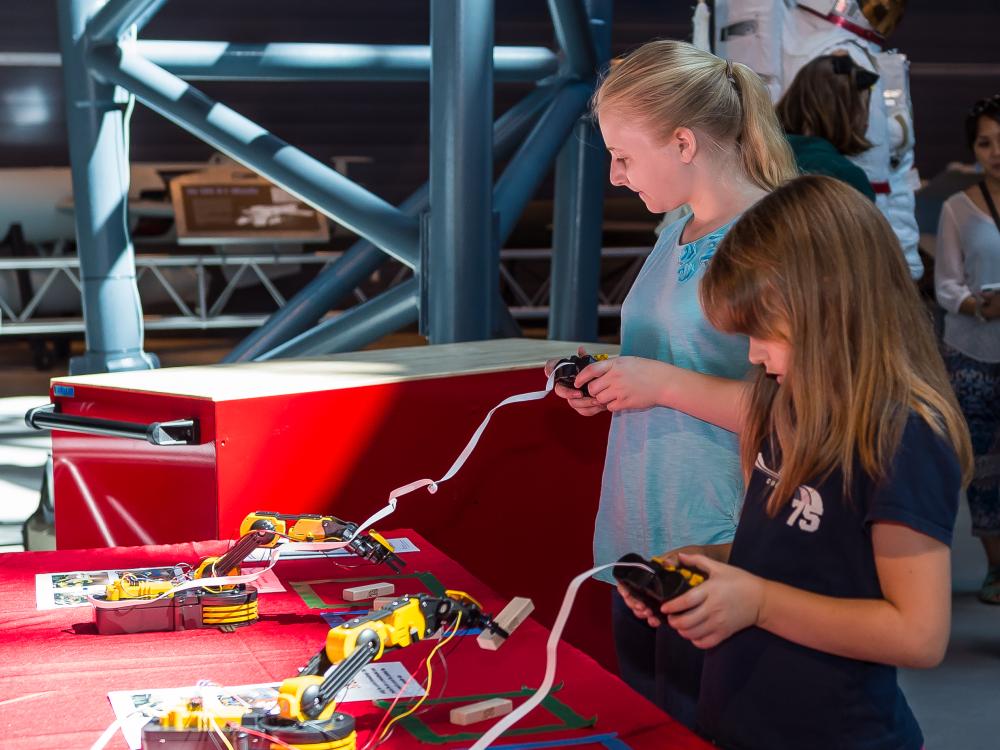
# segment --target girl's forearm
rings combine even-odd
[[[745,421],[747,399],[750,383],[696,372],[667,364],[660,363],[665,370],[658,400],[659,405],[675,409],[733,432],[740,432]]]
[[[930,668],[941,662],[947,644],[948,632],[932,624],[940,618],[905,617],[903,612],[892,603],[884,599],[847,599],[819,595],[765,579],[757,625],[761,628],[800,645],[848,658],[913,668]]]

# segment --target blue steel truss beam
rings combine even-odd
[[[503,244],[514,229],[525,207],[550,169],[556,157],[586,106],[593,91],[592,85],[581,83],[571,83],[563,86],[509,162],[497,182],[493,192],[494,209],[499,213],[499,244]]]
[[[584,115],[577,123],[557,159],[553,219],[553,246],[548,337],[557,340],[594,341],[598,334],[598,311],[605,175],[607,167],[607,153],[600,134],[590,117]],[[610,55],[612,0],[588,0],[587,9],[590,16],[598,59],[603,67]]]
[[[336,303],[384,263],[386,255],[367,240],[362,239],[353,244],[344,255],[322,272],[225,357],[224,362],[237,362],[258,358],[312,327]],[[505,112],[495,123],[493,139],[494,160],[506,160],[522,140],[545,106],[550,102],[559,85],[554,82],[537,88]],[[416,216],[427,208],[429,193],[426,183],[400,205],[400,210],[409,215]],[[499,323],[505,324],[503,331],[513,336],[517,329],[510,326],[511,318],[508,311],[498,310]]]
[[[112,85],[97,81],[89,74],[85,60],[87,22],[98,5],[97,0],[60,0],[58,7],[58,25],[64,63],[62,67],[65,94],[83,307],[86,323],[86,353],[70,361],[70,374],[153,368],[159,365],[156,357],[143,351],[143,318],[138,296],[133,248],[127,228],[128,165],[124,150],[125,128],[122,103],[126,94]]]
[[[387,45],[286,43],[240,44],[217,41],[185,41],[141,40],[136,43],[137,52],[153,63],[186,80],[279,80],[420,82],[430,80],[431,48],[426,45]],[[493,52],[494,80],[504,82],[536,81],[559,72],[559,60],[552,50],[542,47],[494,47]]]
[[[419,288],[417,279],[409,279],[370,300],[351,308],[335,318],[330,319],[256,358],[257,362],[278,358],[315,356],[334,352],[360,349],[366,345],[417,321],[419,314]]]
[[[590,79],[595,75],[598,65],[598,55],[591,30],[590,17],[583,0],[547,0],[558,43],[565,53],[569,72],[577,77],[585,80]]]
[[[92,49],[88,57],[91,67],[104,79],[128,89],[144,104],[202,140],[279,185],[311,206],[369,240],[400,261],[412,268],[418,263],[419,224],[416,220],[278,137],[134,52],[114,45]]]
[[[145,25],[166,2],[166,0],[110,0],[95,13],[87,25],[87,36],[92,43],[113,43],[119,41],[134,25],[140,28]]]
[[[422,326],[432,344],[491,338],[494,324],[495,299],[499,294],[499,247],[495,239],[491,187],[493,171],[492,148],[493,71],[492,60],[494,21],[492,0],[431,0],[430,209],[424,256],[427,261],[422,270]]]

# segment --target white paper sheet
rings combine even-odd
[[[107,585],[119,579],[124,572],[132,572],[147,578],[170,581],[180,579],[189,568],[186,566],[162,566],[150,568],[120,569],[111,569],[92,571],[77,571],[57,573],[36,574],[36,607],[40,610],[75,607],[90,606],[86,596],[104,595]],[[257,589],[258,593],[272,593],[286,591],[273,571],[269,570],[249,584]]]

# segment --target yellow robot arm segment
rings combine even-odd
[[[105,598],[110,601],[117,601],[129,599],[150,599],[155,598],[170,591],[173,586],[172,581],[156,580],[144,580],[132,573],[126,573],[106,587]]]
[[[266,530],[276,533],[269,546],[273,546],[283,537],[294,541],[317,542],[332,540],[341,540],[354,531],[351,525],[335,517],[312,514],[291,515],[265,511],[257,511],[247,515],[241,525],[240,534],[244,535],[256,530]]]
[[[373,660],[380,659],[387,648],[405,647],[429,635],[427,618],[421,607],[421,601],[417,598],[405,597],[389,605],[386,609],[378,610],[350,620],[330,630],[327,635],[326,650],[327,657],[331,663],[336,663],[344,660],[356,650],[359,638],[367,631],[372,631],[378,636],[378,646]]]
[[[323,706],[316,706],[319,710],[318,715],[314,716],[306,712],[306,706],[314,706],[316,696],[324,681],[324,677],[319,675],[302,675],[286,679],[280,684],[277,702],[280,716],[297,721],[326,720],[335,712],[336,703],[332,700]]]
[[[176,730],[189,729],[204,731],[210,730],[213,723],[222,729],[230,723],[239,724],[245,714],[247,709],[240,705],[224,705],[216,697],[209,697],[204,703],[199,699],[190,700],[172,707],[165,715],[159,717],[159,722],[162,727]]]
[[[287,535],[287,528],[286,519],[291,517],[269,512],[259,511],[248,514],[241,523],[240,533],[241,537],[255,530],[262,529],[275,532],[275,536],[267,546],[274,546],[283,535]]]

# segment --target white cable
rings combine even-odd
[[[90,750],[103,750],[114,735],[116,734],[123,723],[123,718],[116,718],[106,729],[98,739],[91,746]]]
[[[125,715],[118,717],[109,725],[98,739],[91,745],[90,750],[103,750],[118,731],[119,729],[123,729],[125,722],[138,714],[143,714],[144,708],[139,708]]]
[[[556,366],[548,376],[544,390],[519,394],[506,398],[490,410],[450,468],[439,480],[420,479],[393,490],[389,493],[387,504],[359,525],[352,539],[369,527],[394,512],[399,497],[424,487],[432,494],[436,493],[439,485],[455,476],[473,452],[495,411],[507,405],[542,399],[553,390],[556,370],[574,364],[566,362]]]
[[[495,723],[469,750],[483,750],[491,745],[505,731],[519,721],[542,702],[549,693],[554,682],[557,662],[557,648],[580,586],[594,574],[613,567],[635,567],[654,573],[653,568],[641,563],[611,563],[594,567],[574,577],[567,589],[560,609],[549,636],[546,647],[546,668],[541,685],[531,697],[516,709]]]

